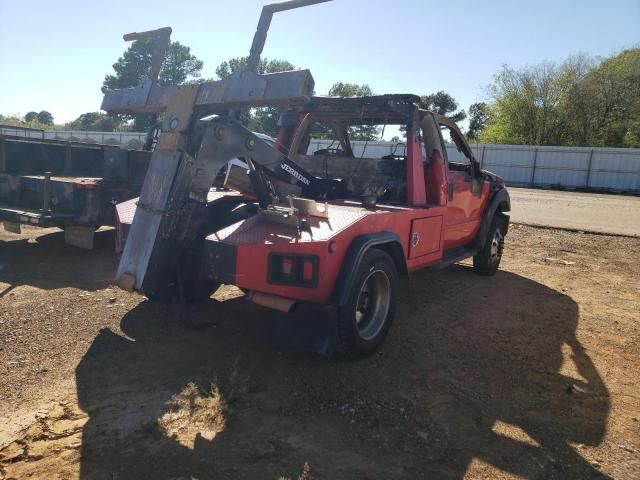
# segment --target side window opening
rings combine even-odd
[[[464,144],[458,136],[456,132],[445,125],[441,125],[440,128],[443,139],[447,138],[450,140],[443,145],[443,150],[447,151],[447,158],[449,169],[452,171],[457,171],[464,172],[470,175],[472,174],[472,159],[464,146]],[[451,149],[446,149],[447,144],[456,146],[456,151],[452,152]]]
[[[297,152],[291,159],[316,177],[327,180],[336,180],[342,182],[352,198],[359,199],[364,196],[374,194],[378,196],[378,203],[401,204],[406,202],[406,145],[401,142],[393,145],[392,154],[390,146],[381,147],[376,141],[380,139],[385,125],[380,123],[380,119],[366,119],[359,118],[348,121],[344,119],[336,120],[314,118],[307,126],[299,141],[299,145],[294,147]]]

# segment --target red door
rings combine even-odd
[[[447,170],[448,190],[447,213],[445,219],[444,242],[444,251],[464,246],[470,243],[478,231],[482,216],[483,200],[483,185],[478,185],[468,173],[455,170]]]

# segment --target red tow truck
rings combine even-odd
[[[116,280],[123,289],[143,291],[150,299],[196,301],[206,299],[222,284],[238,285],[254,303],[288,313],[303,304],[329,307],[326,334],[330,346],[355,359],[371,353],[382,344],[395,315],[399,280],[424,267],[441,268],[471,256],[476,272],[490,276],[498,270],[509,222],[510,199],[502,179],[481,169],[459,128],[451,120],[417,107],[418,97],[408,94],[345,98],[313,97],[313,81],[308,70],[262,75],[253,72],[273,12],[318,1],[297,0],[264,7],[246,70],[236,73],[229,79],[192,86],[176,87],[170,91],[151,82],[143,99],[138,92],[107,92],[102,108],[116,114],[137,111],[165,112],[163,127],[139,198],[116,206],[117,234],[122,254]],[[402,155],[368,156],[366,149],[356,155],[350,139],[365,127],[382,129],[392,125],[406,128],[406,150]],[[281,108],[280,129],[275,144],[253,133],[239,121],[238,108],[274,105]],[[443,130],[466,159],[463,164],[447,159]],[[311,139],[319,135],[332,140],[335,147],[310,151]],[[228,162],[240,157],[246,166]]]

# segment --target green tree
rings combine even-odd
[[[38,113],[34,111],[31,111],[27,113],[24,118],[24,121],[28,123],[35,121],[37,121]]]
[[[49,130],[54,130],[59,127],[53,124],[53,117],[41,117],[41,119],[46,121],[46,123],[41,123],[38,118],[38,113],[34,111],[29,111],[24,117],[20,117],[17,115],[12,115],[6,116],[0,115],[0,124],[19,127]],[[44,112],[49,115],[49,112]]]
[[[241,115],[241,121],[251,130],[267,134],[272,136],[276,136],[278,131],[277,123],[281,113],[281,109],[276,107],[263,107],[244,111]],[[270,60],[265,58],[260,61],[256,73],[263,74],[294,70],[296,67],[288,61],[279,59],[272,59]],[[247,57],[235,57],[219,64],[216,68],[216,74],[221,79],[226,79],[233,73],[246,67]]]
[[[421,96],[418,105],[421,109],[429,110],[452,119],[457,122],[466,119],[465,109],[459,110],[457,101],[449,94],[441,90],[435,93]],[[400,126],[399,129],[402,133],[403,137],[406,138],[406,126]]]
[[[148,76],[152,61],[155,45],[152,39],[135,40],[113,66],[115,73],[106,75],[102,87],[102,91],[132,87],[138,85]],[[178,42],[171,42],[168,47],[161,67],[158,80],[161,85],[178,85],[200,77],[200,73],[203,67],[203,62],[191,54],[190,48]],[[141,131],[148,130],[157,120],[157,114],[139,114],[134,116],[134,128]]]
[[[328,92],[328,96],[347,97],[365,96],[369,96],[373,95],[372,90],[369,85],[365,84],[360,85],[351,83],[341,82],[335,82]]]
[[[43,110],[38,113],[36,117],[37,120],[40,124],[50,126],[54,124],[54,120],[53,116],[50,112],[46,111]]]
[[[611,58],[604,60],[598,67],[586,77],[585,82],[589,84],[589,88],[595,99],[595,113],[601,118],[600,127],[596,131],[590,143],[597,145],[616,147],[640,147],[639,139],[640,135],[640,48],[626,50]]]
[[[433,94],[421,96],[418,104],[420,108],[432,111],[452,119],[456,122],[464,120],[467,116],[464,110],[465,109],[459,110],[457,101],[449,94],[441,90]]]
[[[287,60],[277,59],[272,59],[262,58],[259,64],[256,73],[260,74],[275,73],[285,71],[295,70],[297,68]],[[225,79],[235,72],[246,67],[247,57],[235,57],[219,64],[216,68],[216,74],[221,79]]]
[[[516,70],[505,65],[494,77],[494,83],[488,88],[492,100],[488,124],[482,136],[483,140],[501,143],[540,145],[562,144],[563,139],[562,118],[558,107],[561,102],[562,94],[561,69],[554,63],[545,63]]]
[[[15,115],[11,115],[7,116],[0,115],[0,124],[10,126],[28,126],[26,123]]]
[[[76,119],[69,123],[65,124],[65,128],[72,130],[93,131],[103,131],[108,132],[118,130],[122,125],[122,120],[117,117],[110,116],[102,112],[89,112],[82,114]]]
[[[351,83],[341,82],[335,82],[328,92],[328,96],[347,97],[372,96],[373,93],[369,85],[365,84],[360,85]],[[373,141],[379,139],[381,131],[380,127],[376,125],[359,125],[357,126],[352,126],[348,128],[348,132],[350,140],[364,140]]]
[[[488,110],[487,126],[480,135],[482,141],[493,143],[509,143],[539,145],[564,145],[626,147],[640,146],[640,48],[626,50],[601,62],[585,55],[572,56],[561,64],[548,63],[516,69],[505,66],[494,78],[494,82],[489,88],[491,100]]]
[[[489,106],[484,102],[477,102],[469,106],[469,127],[467,133],[467,137],[472,140],[477,140],[480,134],[486,127],[489,116]]]
[[[586,146],[592,143],[593,134],[600,126],[596,105],[597,101],[593,83],[589,78],[598,65],[594,58],[584,55],[577,55],[570,58],[563,63],[562,70],[558,80],[563,92],[558,106],[560,113],[562,133],[560,141],[566,145]]]

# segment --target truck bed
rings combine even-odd
[[[116,146],[8,136],[0,136],[0,221],[44,227],[61,227],[74,226],[92,228],[103,225],[114,225],[114,204],[139,195],[152,152],[120,149]]]

